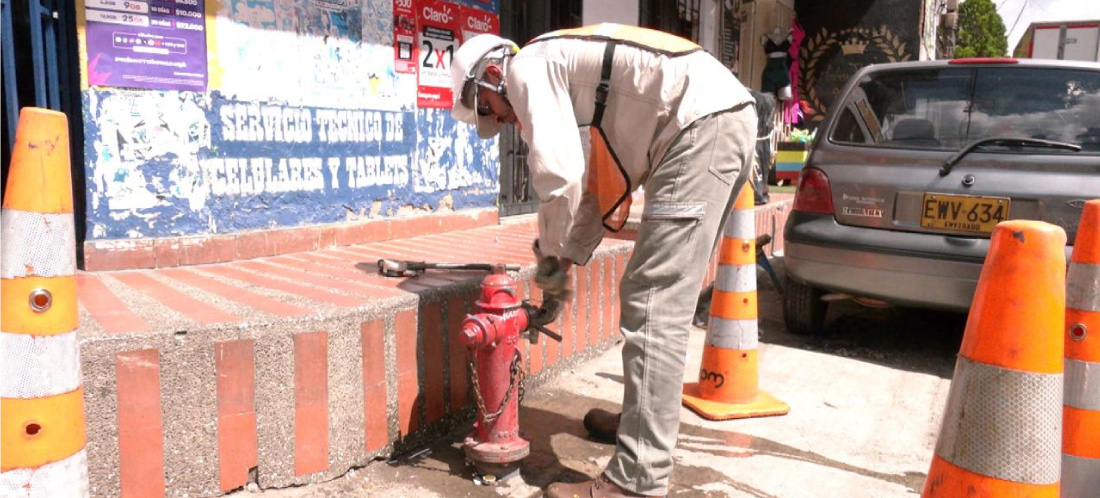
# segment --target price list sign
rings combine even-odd
[[[418,28],[418,80],[417,103],[420,108],[451,108],[453,104],[450,71],[453,56],[460,43],[459,23],[461,11],[459,5],[444,1],[434,0],[422,0],[417,2]]]
[[[207,60],[204,0],[85,0],[87,50],[88,54],[88,81],[89,85],[172,90],[205,91],[207,78]]]

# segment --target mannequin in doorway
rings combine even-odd
[[[791,37],[789,31],[786,37],[783,37],[781,28],[775,27],[770,35],[761,36],[761,40],[767,59],[762,75],[761,84],[761,91],[774,94],[778,100],[783,101],[789,100],[792,94],[788,63],[788,50],[791,45]]]

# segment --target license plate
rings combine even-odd
[[[974,233],[991,233],[998,222],[1008,220],[1010,199],[1002,197],[967,196],[926,193],[923,197],[923,208],[921,218],[921,227],[925,228]]]

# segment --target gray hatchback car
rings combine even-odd
[[[848,296],[866,304],[884,304],[965,311],[970,305],[995,224],[1008,219],[1038,219],[1063,227],[1072,245],[1085,201],[1100,197],[1100,64],[1008,59],[966,59],[946,61],[883,64],[866,67],[853,76],[827,116],[799,178],[793,210],[786,225],[784,315],[789,330],[803,335],[821,331],[829,301]]]

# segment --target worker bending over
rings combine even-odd
[[[644,203],[637,240],[620,286],[624,387],[621,417],[586,417],[586,425],[617,426],[616,451],[601,475],[586,483],[555,483],[545,493],[551,498],[642,496],[667,495],[679,425],[683,372],[696,300],[721,228],[751,168],[758,121],[750,94],[719,61],[688,40],[644,28],[605,24],[552,32],[535,39],[521,50],[511,41],[492,35],[476,35],[456,51],[452,66],[455,118],[476,126],[480,138],[494,137],[504,124],[514,124],[531,150],[527,158],[534,188],[539,197],[536,282],[547,300],[565,301],[570,295],[568,271],[573,264],[586,264],[607,230],[618,231],[627,220],[632,192],[644,185]],[[590,126],[587,136],[578,132],[578,126]]]

